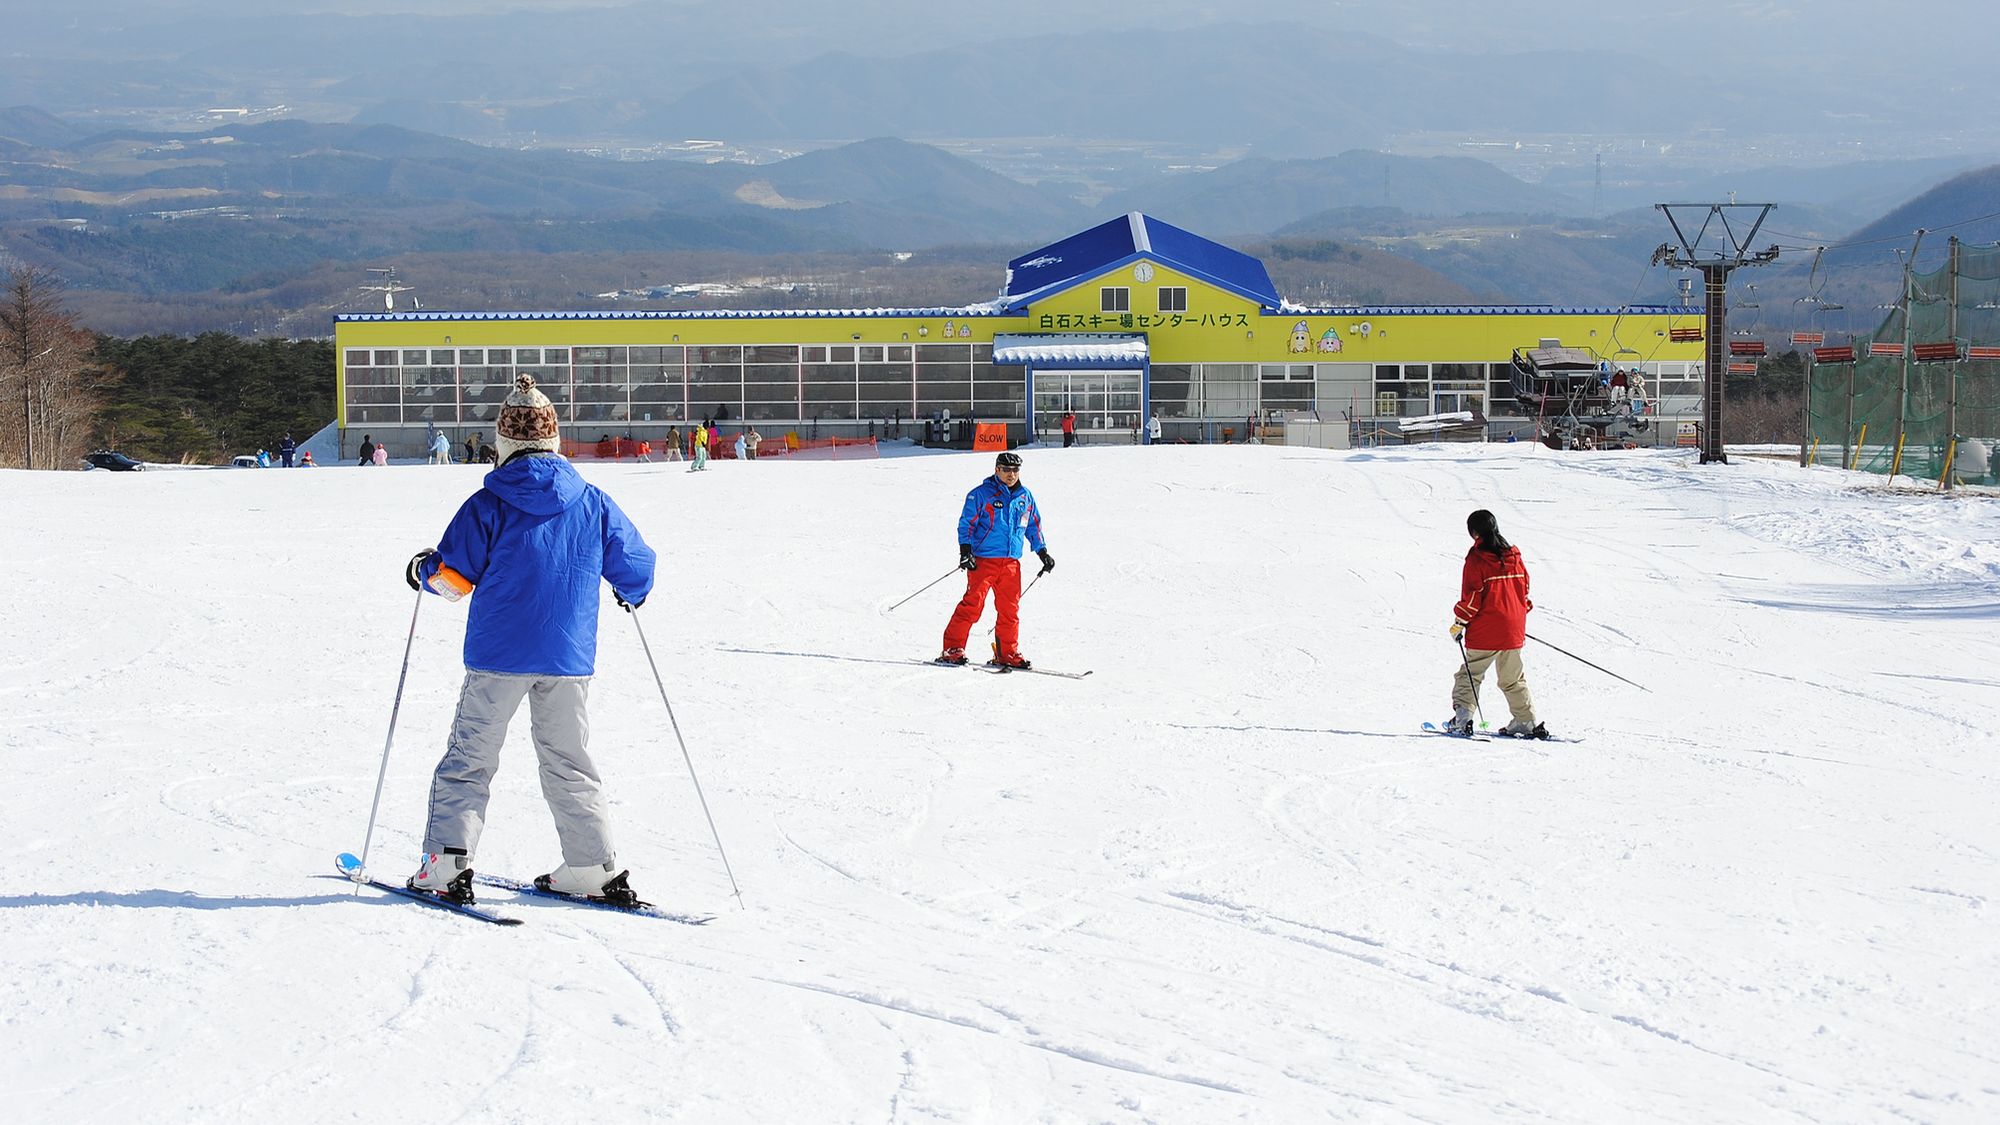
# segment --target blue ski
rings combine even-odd
[[[457,903],[427,891],[414,890],[406,886],[368,877],[363,873],[360,860],[350,853],[342,853],[335,859],[335,866],[340,875],[354,882],[367,885],[408,900],[496,925],[511,926],[523,924],[521,919],[500,914],[472,904]]]
[[[715,916],[710,914],[688,914],[671,911],[642,901],[630,907],[577,895],[539,888],[532,883],[484,873],[474,873],[474,883],[507,890],[523,895],[557,900],[572,904],[677,922],[688,925],[703,925],[713,920]]]

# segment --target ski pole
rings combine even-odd
[[[937,579],[927,584],[919,590],[891,606],[887,612],[892,612],[897,608],[918,596],[956,573],[960,568],[955,566],[952,570],[948,571]]]
[[[1530,634],[1526,634],[1528,638],[1549,647],[1562,654],[1641,690],[1650,693],[1649,689],[1570,652],[1552,643]]]
[[[745,908],[739,887],[736,882],[697,776],[690,755],[674,714],[663,682],[645,637],[636,606],[631,610],[631,617],[666,707],[670,722],[688,769],[723,864],[740,908]]]
[[[1024,600],[1027,595],[1048,571],[1042,571],[1036,575],[1022,591],[1019,600]],[[997,617],[996,622],[989,630],[989,636],[993,636],[997,635]]]
[[[366,864],[386,776],[386,771],[413,647],[414,634],[424,594],[419,590],[414,603],[408,639],[397,684],[375,792],[360,858],[361,862],[351,876],[357,884],[356,891],[358,895],[359,884],[366,881]]]
[[[1465,676],[1471,690],[1474,705],[1480,728],[1485,729],[1488,725],[1484,719],[1479,697],[1480,683],[1472,677],[1469,665],[1469,655],[1461,635],[1454,638],[1461,651],[1462,661]]]

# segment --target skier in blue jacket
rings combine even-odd
[[[1037,576],[1051,572],[1055,564],[1043,537],[1039,510],[1032,493],[1020,481],[1022,458],[1015,452],[1002,452],[997,456],[995,473],[967,494],[958,524],[959,567],[967,572],[967,588],[946,629],[939,663],[966,664],[965,646],[971,629],[983,612],[988,590],[993,592],[997,612],[996,649],[991,664],[1026,670],[1031,664],[1018,650],[1018,609],[1021,593],[1019,560],[1025,544],[1036,552],[1043,565]]]
[[[586,696],[595,661],[600,578],[611,584],[616,602],[629,612],[642,604],[654,585],[655,554],[611,497],[582,479],[559,452],[556,408],[523,374],[500,411],[495,434],[501,463],[454,515],[436,548],[419,551],[405,569],[410,586],[455,600],[473,592],[463,651],[466,675],[447,747],[434,775],[421,866],[408,885],[461,902],[472,901],[472,866],[506,729],[524,698],[528,699],[543,793],[554,815],[563,863],[534,882],[545,889],[627,903],[637,900],[612,850],[603,785],[587,750]]]

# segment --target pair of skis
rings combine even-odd
[[[1081,679],[1092,674],[1091,670],[1079,672],[1061,671],[1036,667],[1017,667],[990,661],[982,664],[965,663],[960,664],[937,659],[912,661],[912,663],[929,665],[946,668],[970,668],[993,674],[1005,674],[1019,672],[1059,677],[1069,679]]]
[[[365,884],[400,898],[491,924],[506,926],[521,925],[523,920],[476,903],[460,903],[433,893],[370,877],[363,870],[360,860],[351,853],[342,853],[335,860],[335,869],[342,876],[359,884]],[[475,884],[511,891],[517,895],[553,899],[577,905],[693,925],[704,925],[715,916],[677,913],[643,901],[627,905],[540,888],[531,883],[489,874],[474,874]]]
[[[1480,742],[1491,742],[1496,738],[1509,740],[1575,743],[1582,739],[1551,736],[1539,738],[1533,736],[1508,734],[1503,730],[1490,732],[1467,732],[1463,733],[1451,731],[1430,722],[1423,722],[1422,729],[1425,733]]]

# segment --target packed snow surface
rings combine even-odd
[[[488,892],[481,901],[527,924],[490,927],[337,880],[332,857],[361,849],[408,638],[414,637],[369,869],[389,881],[415,870],[429,782],[457,695],[465,605],[412,595],[401,571],[480,481],[477,467],[0,475],[8,597],[0,606],[0,977],[0,1117],[10,1122],[356,1121],[1193,1122],[2000,1121],[2000,502],[1748,458],[1701,467],[1688,452],[1561,454],[1528,444],[1337,452],[1247,446],[1026,451],[1056,567],[1023,601],[1026,654],[1083,680],[927,666],[961,584],[954,577],[889,610],[954,564],[954,519],[991,457],[964,453],[836,463],[585,465],[662,552],[659,589],[632,620],[605,602],[591,732],[634,887],[661,906],[717,916],[697,927]],[[1491,507],[1534,575],[1528,669],[1540,719],[1573,742],[1458,741],[1419,732],[1445,716],[1465,515]],[[476,867],[526,879],[558,862],[523,717],[513,729]],[[634,625],[643,627],[743,897],[737,904]],[[1484,719],[1507,717],[1488,680]]]

